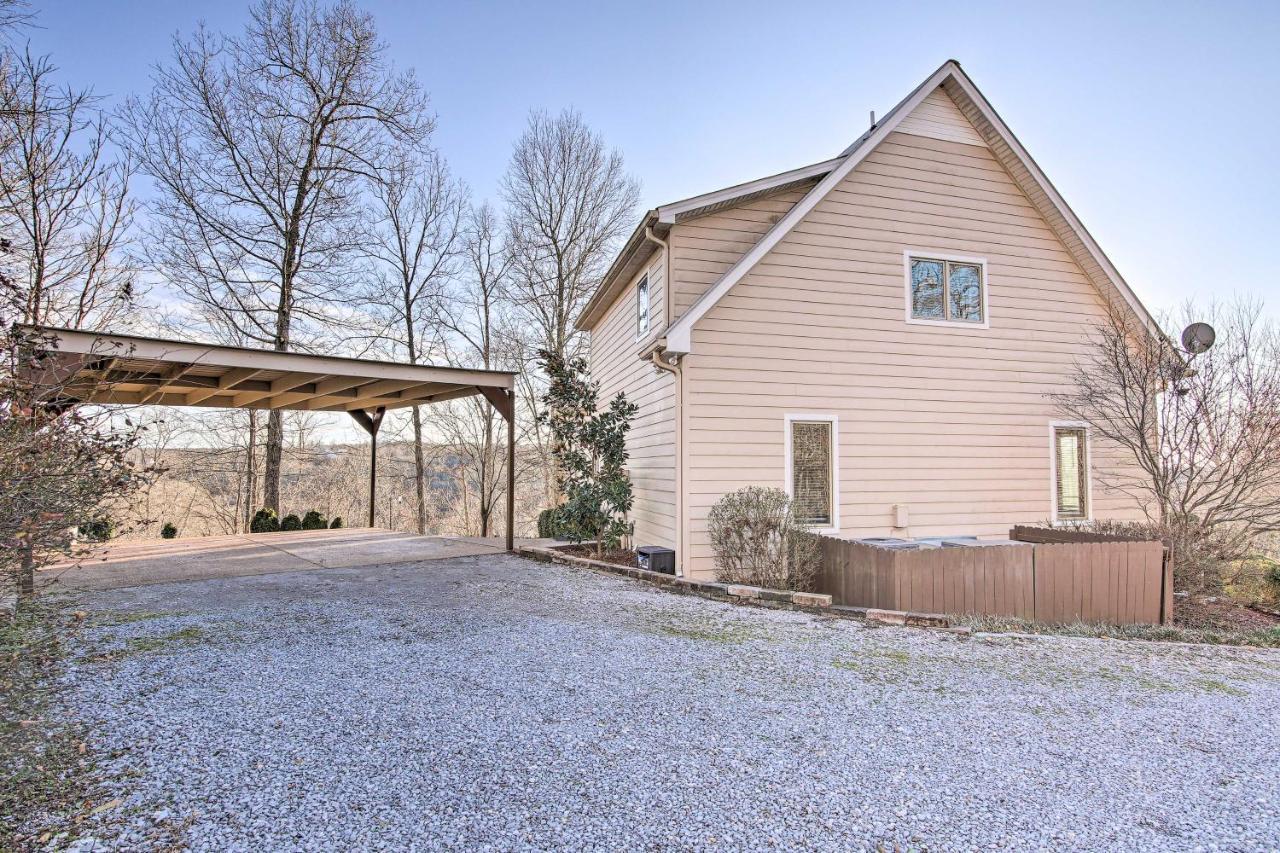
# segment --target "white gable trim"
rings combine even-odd
[[[842,154],[843,160],[815,186],[782,218],[669,328],[666,335],[668,352],[687,353],[691,351],[691,334],[693,325],[713,307],[761,260],[886,137],[893,131],[905,116],[909,113],[957,67],[949,60],[901,103],[875,128]]]
[[[676,354],[691,353],[692,328],[802,220],[923,101],[938,87],[952,80],[988,124],[992,133],[1007,146],[1118,294],[1153,334],[1162,335],[1158,325],[1033,160],[954,60],[948,60],[875,126],[846,149],[839,164],[817,184],[679,318],[666,330],[667,351]]]
[[[657,209],[658,221],[663,224],[674,224],[680,216],[711,206],[733,201],[742,197],[764,192],[828,173],[841,162],[841,158],[836,158],[712,192],[662,206]]]
[[[1007,145],[1077,238],[1125,302],[1136,314],[1150,332],[1162,338],[1164,334],[1157,323],[1047,177],[974,84],[957,68],[957,73],[951,76],[955,83],[964,93],[1000,138]]]

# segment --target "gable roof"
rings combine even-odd
[[[933,92],[941,86],[999,160],[1104,298],[1130,308],[1149,331],[1162,337],[1159,326],[1029,154],[955,60],[948,60],[843,152],[839,158],[820,165],[833,164],[810,191],[776,223],[665,331],[667,352],[678,354],[690,353],[692,327],[770,252],[785,236],[909,115]],[[661,208],[649,215],[661,222]],[[695,198],[708,200],[721,194],[714,193]],[[727,197],[708,203],[727,204]],[[688,202],[667,206],[670,210]]]
[[[841,162],[843,156],[667,204],[647,212],[620,251],[595,292],[574,323],[577,329],[589,329],[597,322],[622,288],[632,279],[656,249],[656,243],[645,237],[651,228],[656,237],[665,235],[673,224],[706,215],[756,199],[802,186],[824,176]]]

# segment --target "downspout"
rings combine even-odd
[[[682,408],[683,382],[678,364],[664,362],[662,347],[657,347],[650,354],[649,360],[657,368],[671,374],[675,380],[673,417],[674,451],[674,499],[673,520],[674,546],[677,574],[685,575],[683,546],[684,532],[683,457],[683,439]],[[669,243],[656,236],[651,225],[645,228],[645,238],[660,247],[663,252],[664,288],[663,298],[664,318],[664,332],[672,323],[674,289],[671,274],[671,253]]]

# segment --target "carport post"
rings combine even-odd
[[[508,426],[507,457],[506,531],[506,550],[514,551],[515,474],[515,450],[516,438],[514,404],[514,389],[506,392],[509,399],[508,412],[506,416]]]
[[[507,456],[506,533],[505,538],[506,550],[514,551],[515,471],[515,447],[516,441],[515,418],[515,393],[513,389],[504,389],[482,386],[478,386],[481,392],[489,402],[508,423]]]
[[[377,470],[377,435],[386,410],[382,405],[374,410],[372,415],[363,410],[353,410],[349,411],[350,416],[368,432],[371,439],[369,502],[368,527],[375,527],[375,505]]]

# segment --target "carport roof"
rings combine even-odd
[[[282,352],[117,334],[43,328],[40,333],[58,338],[54,359],[61,393],[79,402],[347,412],[408,407],[482,394],[492,402],[515,389],[512,371],[478,370]]]

